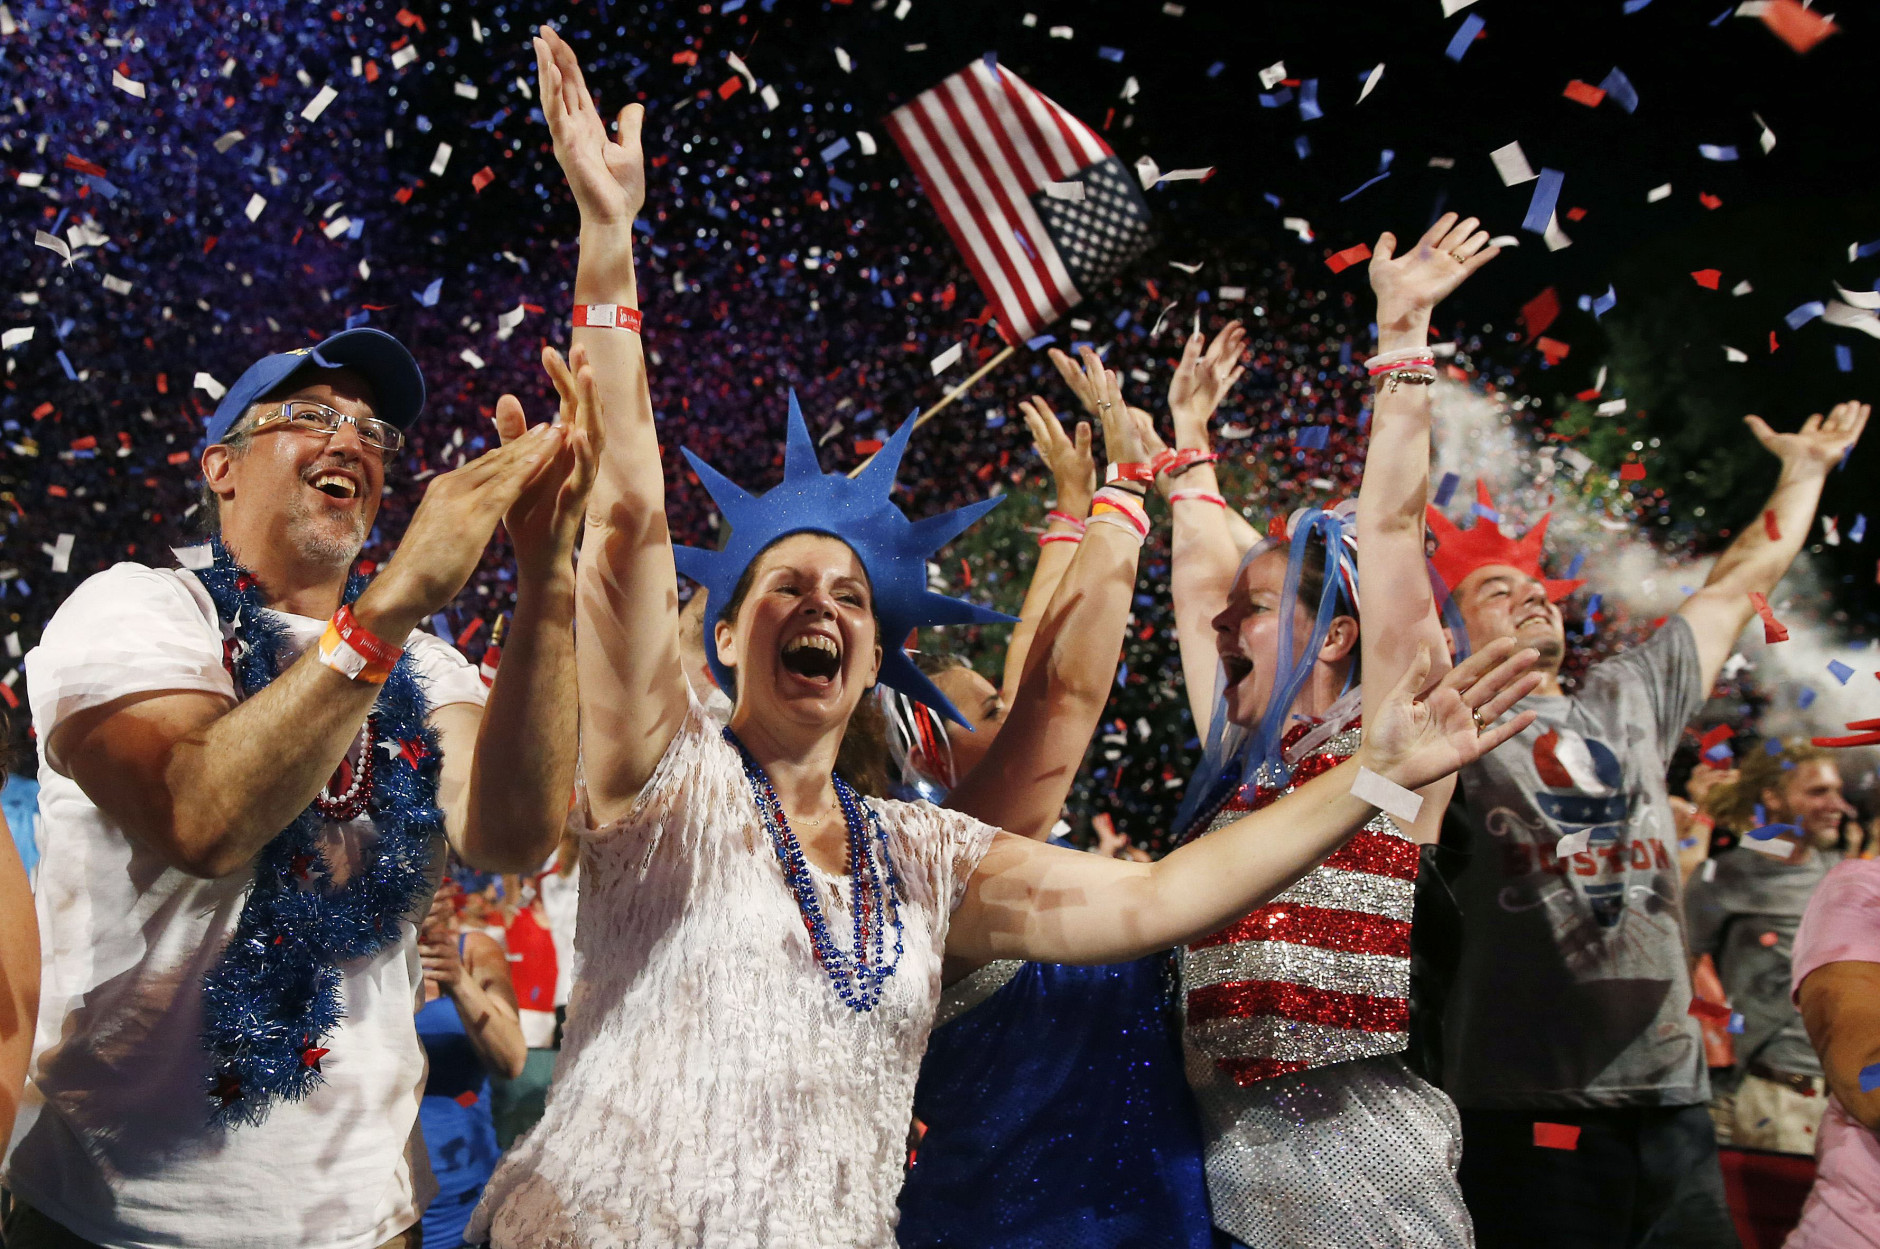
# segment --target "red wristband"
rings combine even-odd
[[[616,304],[575,304],[573,310],[573,323],[574,327],[609,328],[640,332],[642,324],[642,314],[637,308]]]
[[[1151,464],[1143,462],[1117,462],[1111,461],[1106,467],[1104,480],[1106,484],[1119,481],[1152,483],[1155,474]]]
[[[1218,454],[1194,448],[1174,449],[1170,448],[1160,453],[1151,461],[1152,471],[1158,477],[1166,474],[1179,475],[1181,471],[1200,463],[1212,463],[1218,461]]]
[[[340,639],[374,665],[381,665],[389,669],[397,664],[404,653],[402,648],[392,646],[360,624],[348,605],[342,605],[332,619],[332,624]]]

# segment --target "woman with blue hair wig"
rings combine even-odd
[[[1452,1102],[1408,1067],[1411,922],[1421,843],[1434,842],[1454,783],[1446,778],[1425,789],[1418,817],[1402,824],[1383,813],[1274,899],[1181,951],[1185,1062],[1207,1134],[1206,1159],[1215,1226],[1235,1244],[1466,1246],[1474,1237],[1455,1174],[1461,1151],[1460,1119]],[[1400,258],[1388,233],[1376,247],[1370,275],[1379,300],[1380,353],[1365,367],[1378,384],[1364,478],[1357,505],[1303,509],[1239,557],[1207,454],[1207,421],[1176,409],[1177,449],[1195,460],[1170,497],[1176,516],[1172,585],[1191,707],[1208,741],[1177,818],[1177,841],[1186,845],[1280,800],[1362,748],[1365,720],[1375,723],[1386,691],[1431,652],[1448,658],[1423,548],[1431,384],[1437,371],[1426,341],[1432,307],[1497,252],[1475,222],[1448,214]],[[1200,353],[1197,333],[1183,367]]]
[[[892,1243],[915,1075],[939,999],[942,957],[1100,963],[1129,960],[1218,928],[1333,851],[1376,814],[1362,769],[1389,783],[1382,801],[1454,771],[1523,726],[1483,732],[1473,718],[1499,714],[1532,685],[1505,641],[1420,695],[1430,656],[1381,702],[1359,761],[1303,786],[1289,799],[1151,865],[1109,860],[1036,842],[926,803],[862,799],[832,769],[854,707],[879,680],[947,713],[953,709],[900,648],[910,627],[985,619],[984,610],[928,591],[924,562],[986,505],[912,522],[889,498],[911,418],[854,479],[822,472],[801,409],[791,401],[782,482],[751,494],[694,457],[690,463],[732,528],[722,552],[675,549],[665,521],[665,478],[639,339],[633,222],[646,196],[640,105],[627,105],[611,139],[570,47],[545,26],[536,42],[542,108],[582,217],[574,346],[590,358],[610,428],[592,499],[575,594],[583,753],[581,965],[544,1119],[504,1157],[468,1230],[502,1249],[756,1245],[818,1249]],[[709,590],[706,657],[736,700],[722,731],[692,695],[678,657],[676,561]],[[1140,543],[1140,506],[1119,496],[1092,517],[1084,543]]]

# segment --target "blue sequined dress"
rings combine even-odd
[[[1131,963],[1091,967],[1001,961],[988,965],[946,990],[915,1090],[915,1114],[928,1127],[900,1198],[899,1242],[903,1249],[1121,1249],[1139,1246],[1209,1249],[1211,1234],[1200,1126],[1184,1074],[1180,1041],[1171,1006],[1167,956],[1155,955]]]

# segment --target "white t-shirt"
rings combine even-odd
[[[204,691],[236,700],[236,686],[223,665],[223,635],[209,595],[191,573],[122,563],[85,581],[60,608],[25,661],[41,756],[43,857],[35,900],[44,960],[38,1026],[29,1078],[8,1158],[7,1184],[27,1202],[86,1240],[110,1247],[371,1249],[415,1222],[435,1191],[416,1121],[426,1066],[412,1019],[422,979],[412,916],[398,945],[342,967],[342,1021],[324,1043],[324,1084],[301,1102],[277,1102],[262,1125],[219,1130],[208,1126],[207,1059],[202,1048],[201,984],[235,927],[252,877],[248,871],[209,881],[177,871],[114,825],[45,752],[54,730],[67,716],[145,691]],[[483,704],[486,692],[474,668],[444,641],[414,632],[406,642],[433,710],[449,703]],[[328,826],[330,859],[350,860],[374,826],[365,818]],[[281,613],[296,651],[316,642],[325,622]]]

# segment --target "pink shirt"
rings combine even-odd
[[[1880,1246],[1880,1137],[1851,1117],[1838,1100],[1831,1096],[1817,1139],[1817,1179],[1808,1197],[1798,1226],[1785,1243],[1784,1249],[1873,1249]],[[1880,963],[1880,860],[1853,860],[1837,865],[1822,881],[1811,900],[1793,944],[1792,985],[1797,992],[1808,973],[1830,962],[1853,961]]]

